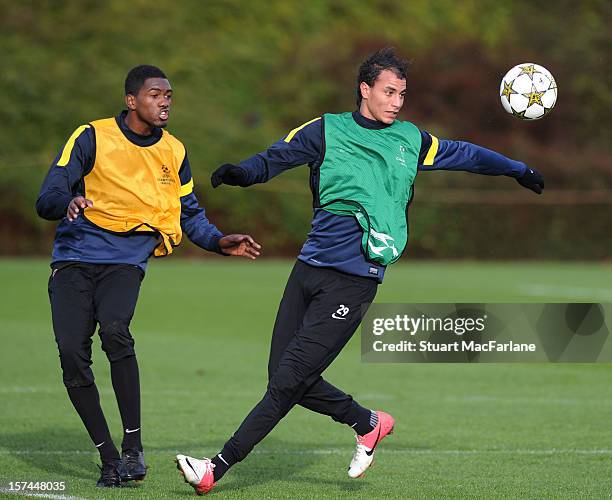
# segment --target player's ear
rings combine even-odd
[[[125,101],[126,105],[129,110],[135,110],[136,106],[135,101],[135,96],[131,94],[127,94],[125,97]]]
[[[360,85],[360,89],[361,95],[363,99],[368,99],[369,97],[370,87],[367,83],[363,82],[361,82]]]

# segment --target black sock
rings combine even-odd
[[[142,451],[141,434],[141,419],[139,373],[136,356],[131,356],[112,362],[111,363],[111,376],[113,388],[115,393],[122,421],[124,433],[122,444],[122,451],[133,450]]]
[[[72,403],[84,424],[94,444],[98,450],[102,461],[104,462],[119,458],[119,453],[113,442],[103,413],[100,405],[98,389],[93,383],[91,386],[67,388],[68,395]]]
[[[100,456],[102,463],[107,462],[115,460],[120,460],[119,453],[113,441],[104,441],[101,446],[97,446]]]
[[[221,479],[226,472],[236,463],[236,461],[231,452],[224,447],[224,448],[221,452],[211,459],[212,463],[216,466],[213,470],[214,480],[216,482]]]
[[[357,434],[362,436],[372,431],[377,424],[377,415],[375,411],[372,411],[361,406],[355,402],[354,402],[345,420],[345,423],[353,428]]]

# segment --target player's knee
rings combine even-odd
[[[90,368],[81,371],[69,372],[64,371],[63,376],[63,383],[67,389],[81,387],[86,387],[91,385],[96,381]]]
[[[67,388],[87,386],[94,383],[94,377],[90,367],[91,363],[91,353],[89,345],[84,345],[77,343],[66,341],[58,342],[59,354],[62,370],[64,384]]]
[[[66,388],[85,387],[94,383],[94,376],[90,367],[91,361],[81,357],[73,356],[60,355],[62,370],[62,376],[63,382]]]
[[[278,411],[283,412],[292,406],[303,392],[305,391],[306,385],[305,379],[296,370],[279,370],[271,377],[268,385],[268,389],[272,402]]]
[[[129,324],[125,321],[117,320],[101,326],[100,333],[102,348],[111,362],[135,355],[134,346],[134,341],[129,330]]]
[[[60,358],[62,365],[73,362],[78,359],[83,357],[84,352],[83,346],[80,345],[73,342],[64,341],[62,342],[58,342],[58,347]]]
[[[94,383],[94,378],[93,373],[90,367],[91,360],[87,352],[72,348],[60,350],[60,358],[62,370],[63,383],[67,388],[71,388],[88,386]]]

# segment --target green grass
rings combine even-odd
[[[325,376],[367,406],[385,409],[397,418],[396,432],[379,449],[376,466],[361,480],[350,480],[345,473],[355,443],[350,429],[296,407],[245,461],[231,470],[211,495],[227,498],[339,498],[595,498],[612,496],[612,388],[612,365],[499,364],[495,365],[361,364],[357,334]],[[0,304],[0,487],[6,488],[8,481],[66,481],[65,495],[89,498],[179,498],[193,495],[193,491],[180,480],[171,458],[178,451],[202,456],[215,453],[265,391],[269,339],[276,309],[292,262],[284,261],[241,262],[217,258],[204,261],[157,260],[150,265],[132,327],[141,369],[143,409],[143,437],[150,474],[142,484],[114,492],[95,489],[97,456],[63,389],[46,294],[47,263],[39,260],[2,260],[0,266],[4,292]],[[392,267],[376,301],[380,302],[535,301],[612,301],[612,266],[600,264],[515,263],[429,263],[409,262]],[[121,426],[110,382],[108,364],[95,339],[94,367],[106,414],[117,442],[121,439]]]

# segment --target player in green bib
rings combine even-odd
[[[408,237],[406,209],[412,194],[422,140],[420,130],[411,123],[395,120],[386,128],[375,131],[361,127],[354,120],[351,113],[324,114],[326,154],[320,167],[319,184],[320,207],[333,214],[355,217],[363,231],[362,249],[369,261],[387,265],[398,260],[406,245]]]
[[[515,178],[520,185],[540,194],[544,186],[541,174],[524,164],[482,147],[461,141],[440,140],[409,122],[396,120],[405,97],[407,63],[396,56],[392,49],[384,49],[370,56],[360,67],[357,83],[357,110],[352,113],[325,114],[293,130],[267,150],[237,164],[224,164],[212,174],[213,187],[225,184],[245,187],[267,181],[288,169],[305,164],[309,165],[314,212],[311,231],[287,283],[275,322],[268,366],[269,381],[266,393],[219,452],[210,460],[177,455],[178,468],[199,494],[210,491],[231,466],[244,459],[296,404],[351,427],[356,432],[357,446],[348,469],[349,478],[361,477],[371,464],[378,444],[394,429],[395,419],[388,413],[363,407],[349,395],[324,379],[321,375],[337,356],[359,326],[363,312],[373,300],[387,266],[398,260],[406,246],[408,238],[408,211],[418,170],[457,170],[489,175],[502,175]],[[316,430],[311,430],[313,438],[318,440]]]

